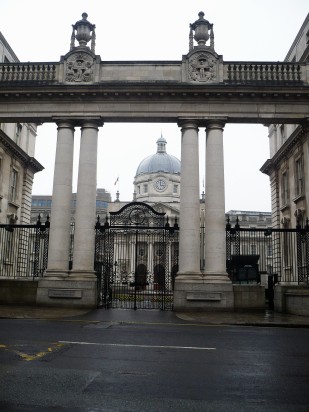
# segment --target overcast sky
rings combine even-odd
[[[189,24],[197,20],[199,11],[205,11],[205,18],[214,24],[215,50],[226,60],[283,61],[309,10],[308,0],[202,0],[158,0],[154,1],[136,0],[105,1],[101,0],[52,0],[0,0],[0,30],[18,57],[20,61],[59,61],[60,56],[69,52],[72,24],[81,19],[81,13],[87,12],[89,21],[96,25],[96,52],[103,60],[181,60],[183,54],[188,54]],[[132,200],[134,176],[140,160],[156,152],[156,141],[162,134],[167,139],[167,152],[180,158],[180,130],[175,124],[105,124],[99,133],[98,168],[97,185],[111,192],[113,200],[118,188],[121,200]],[[269,178],[258,170],[269,156],[267,128],[261,125],[229,125],[225,127],[224,138],[226,209],[270,211],[270,197]],[[55,124],[45,124],[38,127],[36,158],[46,169],[35,176],[33,194],[51,194],[57,133]],[[204,171],[205,133],[200,129],[200,172],[201,192],[203,189]],[[77,128],[75,143],[75,163],[73,191],[76,191],[79,141],[79,131]],[[113,184],[119,175],[119,186]]]

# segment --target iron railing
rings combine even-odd
[[[42,277],[44,272],[47,268],[49,233],[50,222],[48,217],[45,223],[41,223],[40,215],[35,225],[0,224],[0,277],[11,278],[33,278]]]
[[[283,228],[279,229],[269,228],[265,229],[249,228],[241,228],[238,220],[233,228],[228,220],[226,227],[226,248],[227,270],[231,279],[235,283],[243,283],[260,282],[261,275],[273,276],[276,282],[283,284],[290,284],[309,285],[309,225],[308,218],[303,228],[299,225],[293,229],[287,229]]]

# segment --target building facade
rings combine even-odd
[[[298,224],[304,227],[309,216],[309,127],[307,122],[300,124],[271,124],[268,129],[270,152],[270,157],[261,168],[262,172],[268,174],[270,178],[271,191],[273,227],[293,228]],[[289,50],[285,59],[286,62],[309,62],[309,13]]]
[[[34,174],[44,169],[43,167],[34,157],[37,128],[34,123],[0,123],[0,223],[4,224],[9,223],[21,223],[25,224],[30,223],[31,197]],[[18,58],[15,54],[2,34],[0,32],[0,61],[9,65],[13,62],[18,62]]]
[[[282,257],[276,271],[281,273],[279,284],[275,286],[275,309],[279,311],[307,315],[309,311],[308,295],[309,273],[309,252],[308,243],[309,213],[309,128],[308,119],[299,124],[288,124],[275,123],[270,125],[268,129],[269,135],[270,157],[262,166],[261,171],[269,176],[271,189],[272,213],[272,227],[282,229],[296,229],[297,233],[293,240],[285,235],[281,237],[280,248],[276,253]],[[308,14],[285,58],[285,62],[295,62],[308,63],[309,59],[309,14]],[[280,232],[276,237],[280,239]]]
[[[32,195],[31,206],[31,223],[35,224],[37,221],[40,214],[41,221],[46,221],[47,218],[50,218],[51,213],[52,201],[52,195]],[[97,188],[96,201],[96,216],[99,216],[102,221],[106,218],[108,207],[111,201],[111,197],[110,193],[103,188]],[[76,193],[72,193],[71,210],[71,222],[74,222],[75,218],[76,206]]]

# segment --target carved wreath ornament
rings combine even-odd
[[[209,82],[214,80],[217,76],[217,72],[216,68],[217,64],[217,60],[211,54],[205,53],[196,54],[189,59],[188,70],[189,78],[192,80],[202,82]]]
[[[84,53],[80,53],[72,56],[67,60],[66,75],[65,80],[68,82],[89,82],[93,80],[93,60],[88,54]]]

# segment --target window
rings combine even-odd
[[[281,194],[282,206],[287,205],[289,200],[289,192],[288,175],[288,171],[284,171],[282,174],[281,183]]]
[[[155,255],[159,257],[163,255],[163,245],[157,244],[155,246]]]
[[[257,251],[256,246],[255,244],[251,244],[250,247],[251,255],[255,255],[256,253],[256,249]]]
[[[14,169],[12,169],[11,173],[11,177],[9,195],[9,200],[14,202],[15,200],[16,202],[17,192],[17,186],[18,172]]]
[[[303,156],[302,156],[295,160],[295,196],[299,196],[299,195],[303,194],[304,190],[304,179],[303,160]]]
[[[138,188],[138,194],[141,194],[141,190],[139,185]]]
[[[2,175],[3,175],[2,166],[2,157],[0,157],[0,188],[1,190]]]
[[[173,193],[176,194],[178,193],[178,185],[176,184],[174,184],[173,189]]]
[[[148,193],[148,184],[144,184],[143,187],[143,193]]]
[[[284,125],[280,125],[280,132],[281,140],[282,144],[284,142],[286,138],[285,127]]]
[[[98,208],[107,209],[107,207],[108,205],[106,201],[98,200],[96,200],[96,207]]]
[[[15,130],[15,135],[14,139],[15,143],[19,144],[20,142],[21,134],[22,130],[22,126],[19,122],[18,124],[17,122]]]
[[[267,256],[270,257],[274,254],[273,253],[272,245],[270,242],[267,246]]]
[[[50,200],[42,199],[33,199],[32,202],[32,206],[35,207],[47,208],[49,207],[50,209],[51,205],[51,201],[52,202],[50,198]]]

